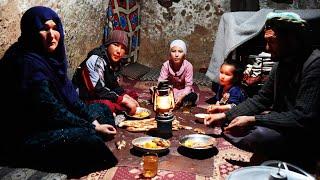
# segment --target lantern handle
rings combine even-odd
[[[175,107],[175,102],[173,90],[173,86],[170,85],[169,88],[170,90],[169,95],[171,99],[172,107],[173,110]]]

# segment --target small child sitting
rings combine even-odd
[[[241,88],[241,84],[243,76],[243,68],[240,67],[239,63],[235,62],[234,60],[228,59],[221,65],[220,69],[219,84],[216,94],[213,98],[215,104],[208,106],[207,112],[211,113],[224,112],[229,110],[233,107],[245,100],[247,96],[243,89]]]

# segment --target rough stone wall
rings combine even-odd
[[[9,47],[12,44],[17,41],[17,40],[20,35],[20,20],[23,13],[32,6],[41,5],[50,7],[56,11],[61,18],[64,26],[65,34],[65,43],[70,67],[68,72],[70,76],[79,63],[86,58],[87,53],[93,48],[101,44],[103,36],[103,30],[105,22],[105,11],[108,5],[109,0],[34,0],[0,0],[0,33],[1,31],[0,39],[0,57],[2,57],[4,53]]]
[[[230,0],[181,0],[177,3],[175,3],[168,9],[163,7],[155,0],[141,0],[141,23],[142,23],[140,36],[141,40],[140,45],[140,52],[138,62],[151,67],[159,66],[168,58],[169,49],[168,49],[170,41],[176,38],[180,38],[186,41],[188,45],[188,53],[187,58],[192,62],[195,71],[208,67],[211,57],[216,32],[221,15],[225,12],[230,12]],[[278,3],[281,2],[290,2],[290,0],[259,0],[260,8],[287,9],[308,9],[320,8],[320,0],[291,0],[292,3]]]
[[[163,7],[155,0],[143,0],[141,3],[141,17],[140,52],[138,62],[146,65],[150,67],[159,67],[166,60],[169,54],[169,47],[170,41],[178,38],[184,40],[187,44],[187,59],[194,65],[194,69],[205,68],[207,67],[211,58],[214,37],[219,21],[220,17],[225,11],[229,11],[229,0],[182,0],[168,8]]]
[[[313,9],[320,8],[320,0],[281,0],[283,1],[277,0],[259,0],[260,8],[264,8],[283,9]],[[280,3],[281,2],[283,3]]]
[[[141,5],[141,21],[140,46],[140,52],[138,62],[151,67],[155,67],[159,66],[167,59],[169,52],[169,44],[171,40],[178,38],[185,40],[188,46],[188,58],[193,64],[196,71],[202,68],[208,67],[211,57],[216,31],[221,15],[225,12],[230,11],[230,0],[181,0],[177,3],[174,2],[170,8],[165,8],[160,5],[157,0],[137,0]],[[20,19],[23,13],[29,8],[36,5],[43,5],[53,8],[60,16],[64,25],[66,36],[66,45],[70,68],[70,76],[76,67],[86,56],[91,49],[101,44],[103,36],[103,29],[105,22],[105,11],[109,1],[107,0],[0,0],[0,59],[7,48],[17,40],[20,34]],[[293,9],[320,8],[320,0],[292,0],[293,4],[281,3],[276,3],[277,0],[260,0],[260,8]]]

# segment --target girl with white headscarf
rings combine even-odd
[[[171,42],[170,47],[169,60],[165,61],[162,66],[159,78],[158,77],[158,82],[164,80],[168,80],[173,87],[175,103],[176,103],[176,107],[180,107],[182,105],[192,105],[194,106],[197,100],[198,96],[194,91],[193,86],[192,88],[193,82],[193,68],[192,64],[188,61],[186,59],[187,50],[185,42],[182,40],[178,39]]]

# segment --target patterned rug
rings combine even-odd
[[[189,172],[177,171],[159,170],[157,176],[153,178],[158,180],[167,179],[200,180],[222,180],[226,179],[229,174],[235,170],[239,168],[243,167],[243,164],[249,164],[252,153],[241,150],[235,147],[228,142],[220,138],[217,148],[219,152],[214,158],[213,169],[212,176],[209,177],[196,175]],[[141,171],[139,167],[118,166],[111,169],[98,172],[92,173],[87,176],[80,178],[86,180],[94,180],[111,179],[115,180],[130,179],[141,179]],[[151,97],[149,92],[149,88],[157,84],[157,82],[151,80],[147,81],[143,81],[131,80],[124,78],[123,81],[123,86],[130,88],[138,92],[139,96],[138,102],[143,103],[148,103],[148,101]],[[198,103],[198,107],[202,107],[204,108],[208,105],[205,102],[205,100],[213,96],[213,93],[209,87],[196,85],[195,90],[200,96]],[[218,128],[214,128],[214,133],[218,134],[222,131]]]
[[[194,76],[193,78],[194,84],[201,86],[204,86],[211,87],[212,82],[205,74],[205,73],[198,72],[194,72]],[[142,81],[157,81],[158,78],[160,74],[160,68],[152,68],[150,71],[143,75],[140,79]]]
[[[236,164],[237,163],[230,163],[232,162],[249,163],[252,156],[252,153],[245,151],[242,150],[235,147],[228,142],[226,141],[222,141],[218,144],[218,148],[219,152],[214,158],[214,170],[212,179],[215,180],[223,180],[227,178],[230,173],[237,169],[241,168],[241,166]]]
[[[224,141],[224,142],[219,143],[219,154],[214,157],[214,170],[211,177],[202,176],[183,171],[178,171],[158,170],[157,176],[151,179],[154,180],[176,179],[191,180],[223,180],[227,178],[230,173],[237,169],[241,168],[241,166],[230,163],[229,161],[249,162],[252,155],[252,153],[246,152],[234,147],[228,142]],[[114,180],[133,179],[143,179],[141,169],[138,167],[119,166],[110,169],[92,173],[79,179],[84,180],[101,180],[110,179]]]
[[[239,168],[244,166],[243,163],[249,162],[252,155],[252,153],[240,150],[224,140],[220,138],[217,148],[220,152],[214,156],[213,171],[211,177],[200,176],[189,172],[181,171],[177,171],[159,170],[158,175],[154,179],[172,179],[195,180],[224,180],[230,173]],[[86,176],[79,178],[85,180],[96,180],[115,179],[113,180],[122,179],[141,179],[141,171],[139,167],[134,167],[120,166],[105,170],[91,173]],[[22,168],[20,169],[0,167],[0,179],[24,179],[22,180],[31,179],[67,179],[66,175],[55,173],[47,173],[31,169]],[[140,103],[149,103],[150,97],[149,88],[157,83],[156,81],[140,81],[123,78],[122,84],[125,88],[129,88],[137,91],[139,95],[138,99]],[[213,96],[211,89],[205,86],[195,86],[195,90],[200,96],[198,103],[198,107],[207,107],[205,100]],[[215,134],[219,134],[221,130],[218,128],[213,129]]]
[[[151,86],[155,86],[157,85],[157,81],[147,80],[147,81],[127,80],[126,81],[126,77],[122,83],[123,86],[127,86],[129,88],[133,89],[139,93],[139,100],[141,101],[145,101],[151,99],[151,95],[150,94],[149,89]],[[212,92],[211,88],[207,86],[198,85],[194,85],[194,89],[195,91],[199,96],[198,103],[197,101],[197,106],[200,107],[206,108],[208,105],[205,101],[210,98],[214,96],[214,92]]]
[[[219,142],[217,147],[219,152],[214,158],[214,170],[212,173],[212,177],[197,176],[196,179],[219,180],[224,180],[230,173],[239,168],[242,167],[242,164],[249,164],[252,153],[241,150],[232,145],[228,141],[222,140],[224,141]],[[152,80],[144,81],[131,81],[127,81],[127,86],[133,88],[139,93],[139,97],[140,103],[151,98],[149,91],[150,87],[157,84],[157,82]],[[195,88],[195,92],[199,94],[199,99],[197,105],[199,107],[203,107],[204,109],[208,105],[205,101],[213,96],[214,94],[211,89],[207,86],[197,85],[197,84],[193,87]],[[215,134],[219,134],[222,129],[217,128],[213,129]],[[154,73],[155,71],[151,71]]]
[[[87,176],[80,178],[82,180],[106,180],[106,179],[110,180],[139,179],[144,179],[142,175],[142,172],[140,168],[123,166],[118,166],[120,167],[115,167],[110,169],[94,173],[92,173]],[[180,171],[176,171],[158,170],[158,172],[156,176],[151,179],[154,180],[163,180],[170,179],[197,180],[203,180],[208,179],[208,178],[201,176],[196,175],[188,172]]]

